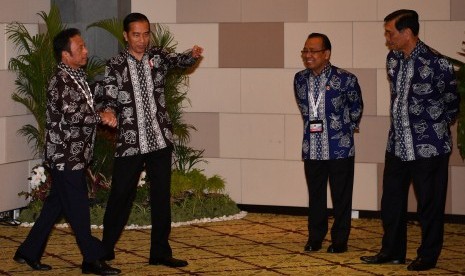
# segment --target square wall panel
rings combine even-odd
[[[218,50],[218,24],[167,24],[171,32],[174,36],[174,40],[178,43],[177,48],[177,52],[182,52],[186,50],[191,49],[194,45],[198,45],[204,48],[203,56],[198,65],[200,67],[210,67],[217,68],[219,63]]]
[[[376,20],[377,12],[377,1],[369,0],[353,0],[349,1],[337,0],[327,0],[323,1],[319,0],[309,0],[308,7],[308,21],[347,21],[371,21]]]
[[[224,68],[282,68],[284,65],[284,23],[220,23],[219,30],[219,67]]]
[[[241,0],[194,0],[196,1],[188,0],[178,0],[176,1],[172,1],[177,3],[177,23],[195,23],[218,22],[241,22]]]
[[[293,84],[293,80],[296,70],[290,69],[241,69],[241,112],[246,113],[264,113],[293,114],[298,114],[298,110],[294,94]]]
[[[377,69],[362,69],[348,68],[347,70],[356,75],[358,81],[361,88],[363,101],[364,103],[363,116],[372,115],[376,115],[377,101]]]
[[[1,164],[5,163],[6,153],[5,155],[6,149],[6,117],[0,117],[0,164]]]
[[[20,116],[5,117],[5,162],[15,162],[19,161],[28,160],[33,157],[32,144],[27,144],[27,138],[19,134],[18,135],[18,130],[26,124],[30,124],[36,127],[36,121],[32,115],[26,115]]]
[[[465,200],[463,200],[463,195],[465,195],[465,185],[463,185],[465,182],[465,167],[456,167],[452,166],[451,169],[451,175],[449,183],[449,190],[451,190],[451,213],[458,215],[465,215]]]
[[[384,163],[385,151],[386,149],[388,132],[390,124],[390,117],[374,116],[363,116],[361,120],[359,131],[355,133],[354,137],[355,141],[355,158],[356,162],[365,163]]]
[[[352,68],[353,43],[352,40],[352,23],[346,22],[323,22],[321,23],[286,23],[284,26],[284,48],[285,52],[284,57],[285,61],[284,64],[285,68],[293,68],[304,69],[303,59],[302,61],[301,51],[310,33],[322,33],[327,35],[330,40],[332,45],[331,58],[331,63],[342,68]]]
[[[465,19],[465,1],[461,0],[450,0],[450,2],[451,8],[450,6],[451,14],[451,18],[449,18],[453,21],[458,20],[464,21]]]
[[[198,150],[204,150],[203,157],[219,157],[219,113],[184,113],[183,119],[186,123],[194,126],[196,130],[190,130],[190,140],[188,145]]]
[[[390,116],[390,90],[389,83],[387,77],[387,72],[385,68],[381,69],[377,69],[377,91],[376,89],[377,95],[377,115],[380,116]]]
[[[227,112],[236,113],[240,112],[240,87],[241,83],[240,76],[240,69],[224,69],[202,68],[198,68],[195,72],[189,75],[189,86],[187,96],[191,100],[191,105],[186,104],[186,112]]]
[[[29,168],[27,160],[26,162],[18,162],[7,164],[0,164],[0,175],[2,176],[2,180],[0,185],[1,189],[0,198],[0,212],[12,210],[20,208],[25,207],[28,203],[24,197],[18,196],[18,193],[25,191],[25,192],[29,191],[29,186],[27,178],[29,177]]]
[[[12,100],[11,98],[12,94],[16,91],[15,81],[16,77],[16,73],[6,70],[0,70],[0,84],[2,84],[2,88],[0,91],[0,117],[5,116],[23,115],[28,113],[27,108],[23,105]]]
[[[429,21],[424,23],[424,31],[425,35],[424,42],[431,47],[438,51],[442,54],[461,61],[465,63],[465,57],[457,53],[460,52],[464,52],[462,42],[465,41],[465,21]]]
[[[353,196],[353,200],[352,209],[357,210],[377,210],[378,206],[378,187],[377,164],[373,163],[356,163],[355,166],[354,181]]]
[[[399,9],[411,9],[416,11],[419,15],[419,21],[430,20],[450,20],[450,1],[424,0],[377,0],[378,15],[378,19],[383,21],[384,17],[393,12]]]
[[[176,23],[176,1],[170,0],[138,0],[136,1],[131,1],[131,12],[139,12],[145,14],[151,23]]]
[[[303,129],[303,121],[301,115],[286,115],[285,118],[285,160],[302,160],[302,151]]]
[[[386,57],[388,50],[385,44],[383,22],[353,22],[354,33],[353,37],[354,41],[354,68],[384,68]]]
[[[8,35],[6,33],[6,24],[0,24],[0,66],[0,70],[7,70],[8,68],[8,61],[6,56],[7,40]]]
[[[246,0],[241,2],[242,14],[242,22],[307,22],[307,0]]]
[[[220,157],[227,158],[245,158],[268,159],[284,159],[284,115],[262,114],[220,114]]]
[[[263,160],[251,160],[247,159],[242,161],[242,203],[245,204],[271,205],[276,206],[291,206],[304,207],[308,206],[308,195],[303,165],[303,162],[299,161]]]
[[[32,23],[36,23],[40,20],[42,20],[37,13],[44,12],[48,14],[50,10],[51,2],[50,0],[1,0],[2,7],[0,10],[0,16],[1,22],[15,22]]]
[[[241,170],[241,159],[213,158],[204,158],[208,163],[199,163],[196,167],[203,170],[205,174],[209,177],[216,175],[218,175],[225,180],[225,192],[238,204],[242,203],[242,193]]]

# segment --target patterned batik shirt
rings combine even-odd
[[[189,52],[180,54],[167,52],[160,47],[152,47],[145,53],[140,61],[130,54],[127,48],[107,63],[104,80],[97,86],[98,104],[99,109],[112,108],[118,114],[118,136],[117,136],[115,157],[130,156],[152,152],[166,147],[172,144],[173,139],[172,126],[167,110],[164,91],[165,79],[169,69],[176,68],[187,68],[193,65],[196,61]]]
[[[50,166],[59,170],[80,170],[85,168],[91,160],[93,152],[97,124],[101,122],[100,116],[95,112],[93,104],[93,97],[90,89],[86,81],[86,73],[81,69],[74,69],[60,62],[57,70],[50,80],[47,92],[46,122],[45,159]]]
[[[391,123],[388,136],[387,151],[405,161],[410,161],[422,158],[427,158],[451,152],[452,144],[450,129],[450,125],[456,118],[459,108],[459,99],[456,87],[456,81],[452,66],[446,58],[419,40],[409,57],[405,58],[402,52],[392,50],[387,57],[387,71],[391,93]]]
[[[354,135],[354,130],[358,127],[361,117],[363,108],[363,104],[361,92],[356,76],[344,70],[328,64],[318,76],[313,75],[310,69],[306,69],[297,73],[294,78],[294,88],[296,100],[302,116],[303,124],[302,158],[314,160],[330,160],[351,157],[355,155]],[[318,133],[310,133],[310,122],[314,120],[321,120],[323,124],[323,131]],[[317,106],[317,117],[314,116],[314,112],[309,99],[315,103],[321,93],[321,98]]]

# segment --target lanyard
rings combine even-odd
[[[75,77],[71,74],[64,68],[62,68],[72,79],[84,95],[89,106],[91,107],[92,111],[94,111],[93,100],[93,99],[90,88],[87,82],[88,81],[83,80],[82,84],[84,85],[84,88],[81,84],[81,82],[78,82]],[[86,93],[87,92],[89,93]]]
[[[309,78],[307,80],[309,91],[309,100],[311,112],[313,113],[313,118],[318,118],[318,108],[320,101],[321,103],[322,95],[325,93],[321,91],[319,91],[320,89],[321,84],[317,87],[314,86],[314,89],[311,89],[310,82],[310,75]],[[318,97],[316,101],[314,101],[314,90],[317,90],[318,88],[319,93]]]

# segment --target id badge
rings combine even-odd
[[[321,120],[311,120],[309,123],[309,129],[310,133],[318,133],[323,132],[323,121]]]

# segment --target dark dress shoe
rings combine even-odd
[[[322,243],[320,242],[314,242],[308,241],[304,247],[304,251],[308,252],[312,252],[319,251],[322,247]]]
[[[18,252],[16,252],[13,258],[13,260],[21,264],[27,263],[33,270],[40,270],[45,271],[50,270],[53,268],[49,265],[40,263],[40,261],[34,261],[29,259],[20,253]]]
[[[115,253],[113,252],[109,253],[108,253],[103,257],[100,259],[103,261],[111,261],[115,259]]]
[[[421,257],[418,257],[408,265],[407,269],[410,271],[420,271],[431,270],[429,269],[435,268],[436,264],[435,262],[428,262],[422,259]]]
[[[111,267],[103,261],[101,260],[96,260],[98,261],[88,262],[82,262],[82,273],[85,274],[106,275],[117,275],[121,273],[121,270]]]
[[[172,257],[159,257],[157,258],[150,258],[149,260],[149,264],[152,265],[164,265],[170,267],[183,267],[188,265],[188,262],[184,260],[176,259]]]
[[[381,264],[385,263],[398,264],[405,264],[405,258],[393,258],[381,252],[377,254],[372,256],[364,256],[360,257],[360,260],[368,264]]]
[[[348,251],[348,247],[347,244],[332,244],[328,247],[327,252],[330,253],[343,253]]]

